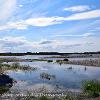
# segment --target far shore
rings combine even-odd
[[[33,59],[24,59],[13,57],[6,57],[2,58],[1,56],[0,60],[1,64],[3,62],[9,63],[7,62],[28,62],[41,61],[45,61],[49,63],[52,62],[50,63],[54,62],[52,63],[57,63],[61,65],[62,64],[67,64],[80,65],[89,66],[100,67],[100,59],[96,58],[97,59],[92,59],[78,60],[74,59],[76,60],[72,59],[74,60],[70,60],[70,58],[64,58],[61,60],[51,60],[53,59],[49,60],[45,58]],[[68,59],[68,61],[67,61],[63,59]]]
[[[60,64],[67,64],[80,65],[89,66],[96,67],[100,67],[100,60],[78,60],[68,61],[64,61],[62,60],[57,62]]]

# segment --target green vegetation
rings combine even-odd
[[[38,68],[34,67],[30,67],[29,65],[21,65],[18,63],[14,63],[10,65],[11,64],[6,64],[0,63],[0,68],[4,69],[4,71],[7,70],[16,70],[20,69],[18,70],[29,71],[36,70]]]
[[[69,61],[68,59],[65,59],[61,60],[56,60],[57,63],[65,63]]]
[[[7,92],[8,90],[9,92],[10,87],[8,86],[0,86],[0,95]]]
[[[31,61],[47,61],[49,64],[49,62],[53,62],[53,60],[41,59],[31,59]]]
[[[32,61],[47,61],[49,60],[43,59],[32,59]]]
[[[28,65],[21,65],[18,63],[14,63],[10,66],[14,69],[18,69],[23,70],[36,70],[36,68],[35,67],[31,67]]]
[[[53,62],[53,60],[49,60],[46,62]]]
[[[64,59],[63,61],[70,61],[68,59]]]
[[[57,64],[58,63],[62,60],[56,60]]]
[[[5,66],[9,68],[10,66],[11,65],[7,64],[0,63],[0,68],[5,67]]]
[[[41,100],[51,100],[46,96],[42,96],[38,99]]]
[[[20,59],[13,57],[14,58],[8,57],[10,58],[0,58],[0,62],[8,62],[6,63],[11,62],[17,62],[22,61],[24,60]]]
[[[82,84],[83,88],[83,92],[87,93],[90,97],[96,97],[100,96],[100,82],[99,81],[89,80],[91,81],[86,81]]]
[[[13,58],[9,57],[10,58],[0,58],[0,63],[7,62],[7,63],[10,62],[29,62],[40,61],[53,62],[53,60],[43,59],[21,59],[14,57]]]
[[[56,60],[56,63],[63,64],[67,64],[80,65],[91,66],[95,66],[100,67],[100,59],[96,60],[76,60],[70,61],[66,59],[62,60]]]
[[[65,98],[65,100],[77,100],[77,97],[76,97],[72,95],[67,95]]]

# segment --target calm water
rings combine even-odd
[[[32,67],[36,67],[37,69],[38,70],[30,71],[25,71],[17,70],[15,71],[11,70],[4,72],[8,75],[15,80],[16,80],[16,84],[15,82],[11,88],[10,87],[10,92],[18,92],[18,91],[22,92],[29,91],[33,92],[34,91],[38,92],[39,91],[41,92],[44,87],[47,91],[53,91],[58,89],[62,90],[69,89],[74,89],[76,90],[81,88],[82,82],[86,81],[87,80],[93,80],[95,79],[100,80],[100,67],[90,67],[85,66],[75,65],[70,65],[64,64],[60,65],[56,63],[41,62],[37,61],[39,62],[20,62],[21,65],[30,65]],[[44,79],[39,76],[43,73],[48,73],[50,75],[54,75],[55,77],[56,78],[48,79]],[[21,56],[21,58],[26,58],[31,59],[29,58],[35,59],[43,56],[27,56]],[[9,63],[10,64],[14,62]],[[72,69],[69,68],[72,67]],[[85,68],[85,67],[86,67],[86,71]]]
[[[58,88],[63,90],[64,89],[80,89],[81,85],[83,81],[88,80],[96,79],[100,80],[100,68],[98,67],[87,67],[87,70],[85,70],[85,66],[75,65],[66,65],[64,64],[60,65],[55,63],[39,62],[25,62],[21,63],[22,65],[27,64],[31,66],[31,67],[35,67],[38,69],[34,71],[19,71],[21,70],[13,71],[7,71],[6,74],[10,76],[12,78],[18,82],[16,83],[15,83],[11,89],[13,90],[16,89],[20,91],[33,91],[35,89],[37,90],[43,87],[44,86],[45,86],[47,90],[55,89],[55,88],[59,89]],[[42,79],[40,76],[41,72],[42,74],[43,72],[47,73],[51,75],[55,75],[55,79],[47,80],[49,79]],[[72,67],[72,69],[69,69],[69,67]]]

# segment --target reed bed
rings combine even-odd
[[[55,61],[60,64],[70,64],[79,65],[92,66],[100,67],[100,60],[99,59],[97,60],[77,60],[69,61],[59,60]]]

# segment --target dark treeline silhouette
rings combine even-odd
[[[91,52],[77,53],[66,53],[52,52],[33,52],[19,53],[13,53],[9,52],[7,53],[0,53],[0,56],[18,56],[31,55],[64,55],[77,54],[84,54],[88,55],[93,54],[100,54],[100,52]]]
[[[18,56],[31,55],[61,55],[61,53],[55,52],[37,52],[31,53],[33,52],[28,52],[26,53],[0,53],[0,56]]]

